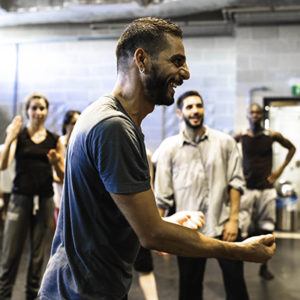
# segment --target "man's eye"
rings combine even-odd
[[[182,65],[182,60],[180,59],[176,59],[172,62],[177,66],[178,66],[178,67]]]

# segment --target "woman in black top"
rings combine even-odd
[[[27,232],[29,231],[30,235],[30,257],[26,288],[27,300],[36,298],[40,283],[47,232],[50,228],[53,221],[53,166],[59,178],[63,178],[64,170],[63,154],[62,156],[63,147],[57,135],[49,131],[44,127],[48,112],[49,103],[45,96],[35,93],[28,97],[26,104],[26,115],[28,119],[27,127],[22,128],[22,117],[16,116],[8,127],[5,141],[0,163],[0,169],[5,169],[14,158],[16,162],[16,173],[13,185],[13,189],[9,204],[3,235],[3,245],[1,259],[0,282],[0,299],[4,298],[6,299],[10,298]]]

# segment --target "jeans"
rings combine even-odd
[[[7,214],[4,227],[3,238],[3,244],[1,256],[0,281],[0,300],[5,299],[10,299],[13,287],[16,277],[21,256],[27,234],[29,231],[30,252],[29,267],[27,276],[26,291],[27,300],[35,299],[38,291],[42,274],[42,270],[46,243],[46,239],[53,223],[53,213],[54,205],[52,197],[45,198],[39,197],[39,206],[33,215],[33,197],[24,195],[12,194],[9,202]]]

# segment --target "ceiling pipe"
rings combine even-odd
[[[291,24],[300,23],[300,5],[283,7],[284,6],[263,6],[244,8],[226,8],[221,11],[225,20],[233,22],[238,26],[255,25],[261,25],[284,24]]]

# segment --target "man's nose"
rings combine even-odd
[[[196,105],[192,107],[192,112],[193,114],[197,114],[199,111],[199,109]]]
[[[186,63],[181,67],[180,73],[184,80],[188,80],[190,78],[190,74],[189,69]]]

